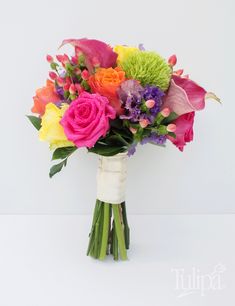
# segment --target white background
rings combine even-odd
[[[25,115],[29,114],[35,89],[44,85],[49,67],[45,59],[46,54],[57,54],[57,48],[64,38],[78,38],[83,37],[96,38],[107,42],[112,45],[121,44],[137,45],[142,42],[147,49],[155,50],[167,58],[174,53],[178,55],[178,68],[184,68],[186,73],[209,91],[214,91],[223,101],[223,106],[209,101],[205,110],[197,114],[195,126],[195,141],[187,146],[182,154],[170,143],[163,149],[149,145],[138,147],[137,153],[129,161],[129,171],[127,191],[128,211],[135,214],[150,213],[230,213],[235,211],[234,202],[234,150],[234,114],[235,110],[234,95],[234,21],[232,21],[234,10],[233,1],[208,1],[203,0],[191,1],[125,1],[121,0],[117,1],[48,1],[1,1],[0,17],[1,57],[0,76],[1,96],[0,125],[1,129],[0,204],[0,213],[90,213],[93,207],[96,194],[96,177],[97,157],[81,149],[69,160],[67,168],[51,180],[48,177],[51,156],[47,144],[38,142],[36,131],[27,120]]]

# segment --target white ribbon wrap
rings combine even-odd
[[[121,153],[116,155],[108,157],[103,156],[99,156],[99,163],[97,175],[97,199],[103,202],[114,204],[119,204],[125,201],[126,178],[127,176],[127,153]]]

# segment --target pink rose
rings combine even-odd
[[[114,119],[116,115],[116,112],[110,104],[108,99],[98,94],[91,94],[87,92],[82,92],[77,99],[72,102],[67,110],[64,115],[61,121],[61,125],[64,127],[64,131],[68,139],[74,143],[78,147],[86,147],[90,148],[94,146],[97,141],[101,136],[105,136],[109,128],[109,119]]]
[[[163,99],[162,109],[168,107],[171,111],[175,112],[178,116],[195,111],[202,110],[205,106],[205,98],[207,92],[193,81],[173,74],[171,81],[169,89],[167,93]]]
[[[183,151],[184,147],[185,146],[187,142],[189,142],[193,140],[193,127],[195,112],[190,112],[179,117],[173,122],[176,126],[176,130],[174,133],[176,134],[176,138],[175,138],[168,136],[168,138],[173,144],[177,146],[180,151]]]

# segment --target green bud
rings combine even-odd
[[[85,59],[84,55],[80,55],[78,59],[78,61],[79,65],[85,67]]]
[[[90,87],[87,81],[85,80],[84,80],[81,82],[81,86],[87,91],[91,90],[90,89]]]
[[[52,70],[56,70],[59,65],[57,63],[53,62],[50,64],[50,66]]]

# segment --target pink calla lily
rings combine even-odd
[[[193,81],[192,80],[175,75],[173,75],[168,91],[163,100],[162,109],[168,107],[171,111],[175,112],[178,116],[191,112],[201,110],[205,107],[205,100],[207,92]]]
[[[117,58],[117,54],[113,51],[111,47],[105,43],[101,41],[93,39],[81,38],[83,39],[67,39],[62,42],[61,47],[66,44],[70,44],[74,46],[77,50],[84,54],[87,67],[90,73],[91,72],[93,71],[94,66],[98,66],[100,67],[107,68],[115,66]]]
[[[189,142],[193,140],[194,133],[193,132],[193,126],[194,122],[195,112],[190,112],[179,117],[173,122],[176,128],[174,132],[176,136],[176,138],[174,138],[170,136],[168,136],[168,139],[181,151],[183,151],[184,147],[185,146],[187,142]]]

